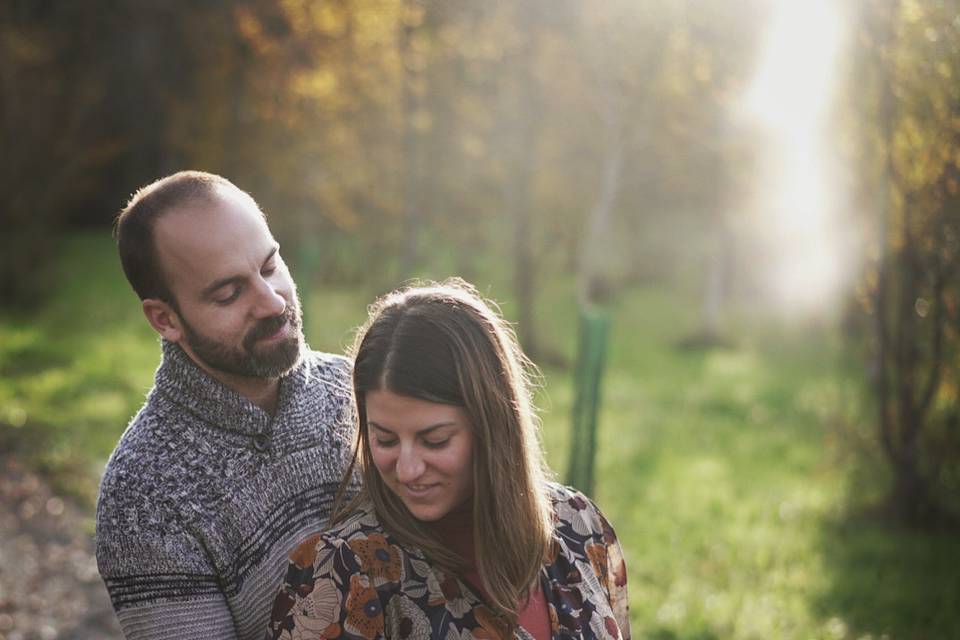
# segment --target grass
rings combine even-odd
[[[884,474],[864,475],[846,451],[843,425],[864,423],[858,367],[848,360],[839,338],[828,329],[789,328],[757,320],[736,320],[740,337],[724,348],[686,351],[675,346],[695,327],[696,313],[673,292],[650,286],[627,293],[610,311],[613,322],[600,425],[596,499],[618,531],[628,560],[634,637],[663,640],[732,638],[925,639],[960,637],[960,542],[950,534],[897,531],[857,516],[865,497],[883,493]],[[59,268],[61,291],[47,308],[32,317],[0,316],[0,444],[11,446],[91,505],[102,466],[128,419],[140,405],[159,359],[159,347],[121,276],[109,238],[104,234],[71,237]],[[362,321],[373,292],[325,287],[310,290],[305,298],[308,340],[315,348],[340,352],[352,339],[350,328]],[[548,368],[538,402],[542,409],[545,447],[552,466],[562,472],[567,463],[572,382],[569,369]],[[556,279],[539,293],[538,331],[548,349],[569,361],[573,358],[576,315],[571,282]],[[479,285],[501,301],[508,318],[515,310],[501,279]]]

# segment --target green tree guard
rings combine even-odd
[[[578,350],[574,380],[575,390],[572,418],[572,433],[567,482],[588,495],[593,495],[598,417],[601,399],[601,381],[604,368],[610,321],[608,313],[594,308],[579,307],[579,335]]]

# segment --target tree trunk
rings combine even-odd
[[[620,188],[624,162],[624,145],[622,141],[622,127],[620,114],[611,105],[610,112],[605,119],[605,145],[603,157],[603,170],[601,186],[597,199],[588,216],[580,270],[580,298],[583,303],[603,302],[610,294],[612,283],[608,282],[603,272],[602,258],[605,254],[615,205]]]
[[[401,62],[403,69],[401,74],[402,92],[402,124],[403,128],[401,150],[403,172],[402,181],[403,224],[400,269],[400,279],[410,278],[420,261],[420,239],[422,223],[421,172],[421,135],[416,128],[415,117],[422,105],[422,100],[412,86],[415,73],[407,64],[414,27],[401,23]]]
[[[894,137],[897,121],[893,53],[896,48],[896,22],[899,12],[899,0],[890,0],[885,6],[878,45],[888,55],[880,61],[883,76],[880,96],[879,123],[886,154],[880,179],[876,274],[877,280],[874,298],[874,358],[871,372],[878,410],[878,436],[893,476],[886,504],[889,514],[899,523],[924,528],[954,521],[937,490],[937,453],[924,437],[944,417],[931,411],[940,386],[944,359],[944,334],[948,318],[945,295],[952,260],[945,239],[949,189],[936,186],[914,193],[906,187],[894,162]],[[902,214],[894,216],[894,190],[901,192]],[[919,310],[918,301],[922,296],[932,314]],[[934,202],[935,211],[925,210]]]
[[[517,54],[515,62],[519,67],[516,84],[503,88],[500,103],[506,173],[503,190],[505,213],[512,222],[513,286],[517,315],[519,338],[527,355],[536,361],[542,355],[535,319],[536,285],[536,263],[533,245],[533,204],[531,196],[531,184],[539,137],[542,96],[533,71],[533,59],[538,46],[537,27],[532,24],[529,38]]]

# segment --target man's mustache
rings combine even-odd
[[[252,349],[255,343],[259,340],[270,336],[277,332],[288,321],[292,329],[297,330],[299,327],[299,319],[295,305],[288,305],[284,313],[270,318],[266,318],[258,322],[250,331],[244,339],[244,347],[248,350]]]

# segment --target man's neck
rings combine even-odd
[[[200,360],[186,346],[180,345],[190,359],[210,376],[246,398],[270,415],[274,415],[277,408],[279,392],[279,377],[260,378],[241,376],[228,373],[212,368]]]

